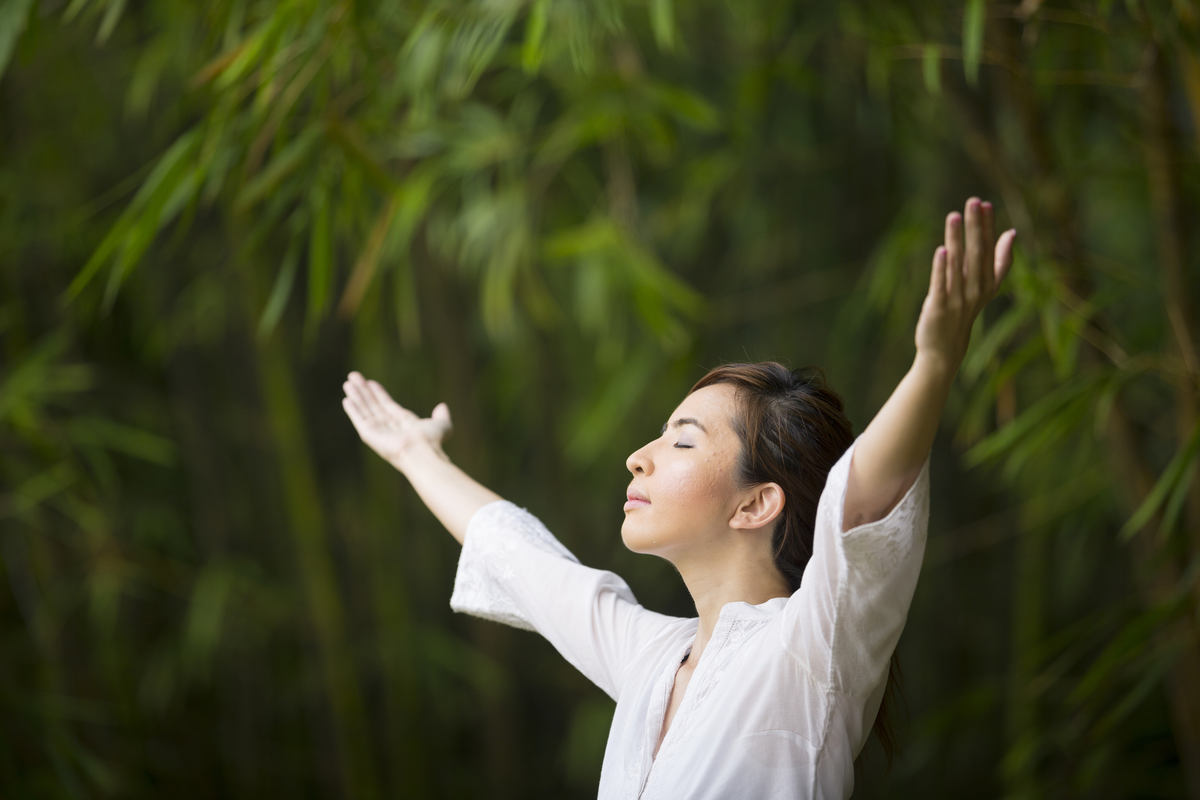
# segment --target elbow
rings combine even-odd
[[[842,527],[843,533],[858,527],[880,521],[889,515],[899,503],[908,487],[904,486],[899,490],[885,495],[878,493],[868,498],[855,498],[853,502],[848,493],[843,510]]]

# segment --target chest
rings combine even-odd
[[[690,681],[695,671],[696,660],[692,660],[681,665],[676,672],[669,699],[664,714],[661,730],[655,749],[655,756],[665,738],[673,720],[682,704]]]
[[[814,738],[823,715],[813,705],[812,686],[764,627],[735,625],[727,632],[720,629],[699,658],[680,663],[693,642],[681,639],[643,672],[639,689],[621,698],[613,721],[601,783],[601,798],[664,800],[681,796],[708,797],[748,796],[775,797],[771,792],[745,794],[743,785],[749,776],[786,776],[789,782],[804,777],[794,770],[801,765],[814,763],[809,736]],[[731,795],[733,785],[741,787]]]

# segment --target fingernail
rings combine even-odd
[[[985,201],[982,203],[982,207],[989,210],[992,208],[992,203]]]

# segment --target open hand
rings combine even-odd
[[[996,241],[994,235],[994,217],[992,205],[973,197],[966,202],[964,235],[964,215],[952,211],[947,217],[945,225],[945,244],[937,249],[934,256],[929,290],[924,302],[916,331],[917,355],[951,375],[956,372],[966,352],[973,322],[982,309],[995,295],[1001,282],[1011,267],[1015,229],[1008,230]]]
[[[394,466],[403,471],[402,460],[415,447],[428,446],[445,459],[441,442],[453,429],[447,404],[442,403],[435,407],[430,418],[420,418],[413,412],[396,403],[379,383],[365,379],[359,372],[351,372],[343,386],[345,393],[342,404],[351,421],[364,443]]]

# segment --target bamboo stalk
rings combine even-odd
[[[442,273],[421,231],[416,240],[414,255],[422,307],[431,309],[421,317],[423,339],[433,348],[439,368],[436,378],[441,397],[448,403],[454,416],[455,433],[447,445],[454,459],[468,473],[487,483],[483,450],[459,445],[485,441],[482,413],[474,387],[477,375],[472,364],[473,348],[467,332],[469,325],[465,303],[456,293],[452,280]],[[514,727],[515,715],[506,696],[485,695],[479,698],[485,767],[489,777],[489,796],[495,798],[519,797],[518,778],[512,767],[516,762]],[[484,653],[499,663],[507,663],[513,630],[474,617],[469,623],[472,642]]]
[[[1188,440],[1196,424],[1198,411],[1196,381],[1200,374],[1200,365],[1192,332],[1194,328],[1186,269],[1187,256],[1182,221],[1182,200],[1175,167],[1180,163],[1167,105],[1169,80],[1163,55],[1158,51],[1142,94],[1143,149],[1152,206],[1165,313],[1171,333],[1170,340],[1190,374],[1174,377],[1177,448]],[[1193,616],[1183,617],[1177,633],[1186,643],[1183,653],[1169,676],[1169,684],[1176,702],[1172,704],[1172,719],[1181,748],[1180,754],[1191,798],[1200,799],[1200,633],[1196,629]],[[1184,511],[1185,529],[1191,533],[1185,544],[1185,565],[1200,555],[1200,477],[1193,478]],[[1191,594],[1200,602],[1200,582],[1193,580]],[[1138,536],[1143,540],[1154,534],[1145,529]]]
[[[374,799],[381,796],[371,755],[369,728],[355,666],[347,638],[342,602],[326,538],[326,524],[295,385],[282,337],[274,336],[259,342],[257,354],[259,383],[274,442],[285,498],[288,522],[299,573],[301,590],[307,606],[310,628],[319,659],[332,722],[344,797]]]
[[[1016,113],[1033,158],[1033,170],[1026,176],[1008,162],[1005,148],[988,132],[968,100],[952,91],[947,93],[968,131],[968,153],[985,174],[1000,176],[1008,194],[1023,184],[1032,186],[1051,222],[1048,251],[1063,258],[1067,285],[1076,296],[1088,298],[1093,293],[1074,200],[1070,193],[1053,185],[1056,166],[1037,99],[1026,70],[1019,76],[1005,72],[1004,90]],[[1191,799],[1200,800],[1200,636],[1194,617],[1183,617],[1157,633],[1157,640],[1179,645],[1180,651],[1165,681],[1176,743]],[[1167,150],[1164,77],[1160,70],[1144,90],[1143,125],[1157,128],[1147,134],[1157,138],[1158,146],[1146,154],[1155,202],[1156,224],[1163,263],[1165,294],[1180,297],[1186,291],[1177,195]],[[1118,487],[1126,492],[1130,512],[1141,504],[1155,484],[1154,472],[1146,465],[1143,433],[1132,423],[1123,404],[1117,401],[1110,414],[1106,440]],[[1149,608],[1171,601],[1184,574],[1172,558],[1164,557],[1158,537],[1158,515],[1133,537],[1134,578],[1143,601]],[[1176,310],[1167,309],[1175,344],[1185,363],[1191,339],[1180,334],[1191,330],[1187,306],[1175,301]],[[1196,415],[1194,383],[1189,391],[1177,385],[1175,410],[1179,429]],[[1014,23],[993,27],[1013,60],[1020,58]],[[1105,356],[1098,348],[1083,348],[1080,356],[1082,364],[1095,364]],[[1094,321],[1102,333],[1113,328],[1102,313]]]

